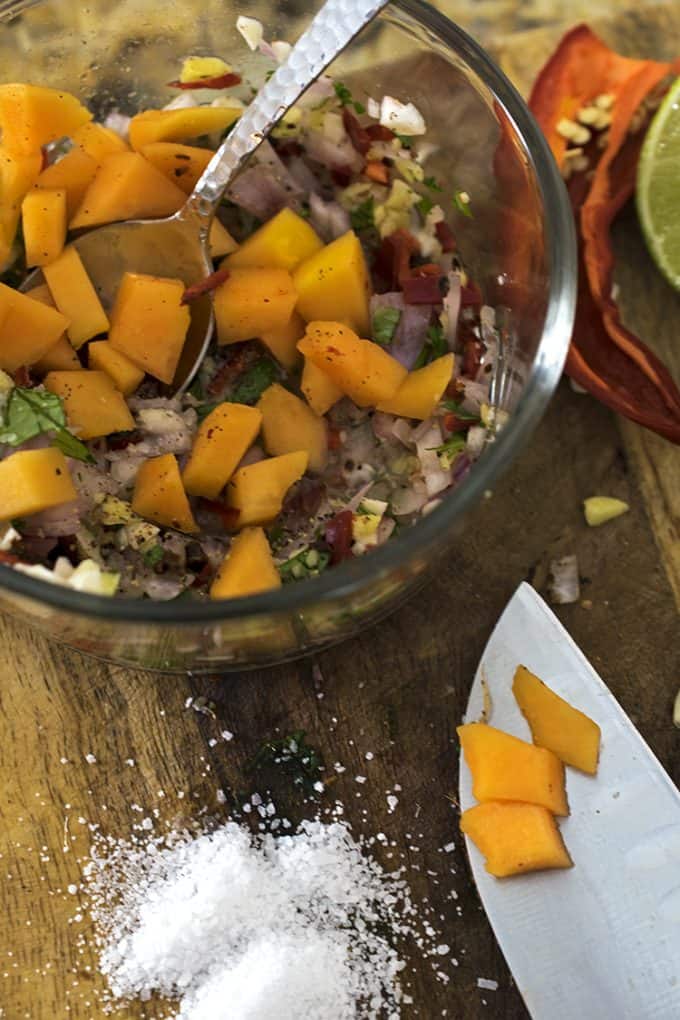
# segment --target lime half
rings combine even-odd
[[[637,175],[636,198],[639,217],[648,248],[658,267],[675,289],[680,290],[680,77],[674,83],[651,122],[641,152]]]

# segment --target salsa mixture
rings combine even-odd
[[[202,286],[186,288],[181,280],[126,273],[111,308],[103,307],[68,233],[126,219],[168,216],[179,209],[257,87],[218,58],[190,57],[169,87],[170,103],[128,117],[116,110],[98,123],[74,95],[31,84],[0,84],[0,263],[0,488],[3,494],[0,559],[18,571],[85,592],[156,599],[236,597],[313,577],[349,557],[365,555],[432,510],[463,479],[502,419],[489,402],[489,384],[497,349],[495,316],[456,255],[455,217],[474,215],[474,200],[426,171],[433,148],[418,108],[390,97],[355,96],[343,82],[324,76],[313,85],[262,145],[228,191],[209,235],[215,271]],[[211,290],[217,330],[214,341],[188,390],[174,397],[170,390],[187,333],[191,301]],[[266,43],[258,21],[241,17],[237,26],[252,50],[259,49],[271,72],[289,51],[283,42]],[[18,289],[36,268],[42,270],[25,294]]]

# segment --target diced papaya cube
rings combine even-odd
[[[267,538],[261,527],[246,528],[234,538],[226,557],[220,566],[210,589],[210,598],[221,599],[247,596],[280,587],[281,579],[274,563]]]
[[[26,195],[22,204],[22,223],[27,267],[44,266],[56,259],[62,252],[66,236],[67,217],[66,208],[66,192],[62,190],[33,190]]]
[[[268,459],[242,467],[233,476],[227,488],[227,504],[240,512],[236,527],[269,523],[277,516],[281,509],[285,495],[290,487],[301,478],[307,468],[308,456],[306,450]]]
[[[58,258],[47,265],[43,266],[43,273],[56,306],[69,320],[67,331],[72,345],[77,349],[86,341],[108,330],[109,322],[93,285],[87,273],[76,248],[71,245],[64,249]]]
[[[309,468],[315,472],[322,472],[327,460],[327,426],[325,420],[319,416],[301,399],[275,382],[265,390],[257,405],[262,415],[262,430],[265,449],[274,456],[306,450],[309,456]]]
[[[209,235],[209,246],[211,259],[215,259],[227,255],[236,250],[238,244],[221,222],[215,217],[211,224]]]
[[[53,446],[44,449],[21,451],[9,455],[0,462],[0,490],[2,494],[0,509],[0,519],[5,520],[28,516],[46,509],[77,499],[78,494],[73,484],[64,453]]]
[[[460,824],[461,829],[474,843],[486,859],[485,867],[490,874],[500,878],[538,870],[568,868],[573,865],[553,816],[546,808],[534,804],[490,801],[475,806],[462,813]]]
[[[39,375],[44,375],[51,371],[68,370],[82,370],[82,366],[75,351],[64,332],[61,336],[46,352],[40,359],[31,365],[32,371]],[[56,308],[47,284],[40,284],[30,290],[27,296],[46,305],[51,308]]]
[[[132,505],[133,511],[141,516],[158,524],[188,533],[197,533],[199,529],[194,519],[182,482],[176,457],[172,454],[165,454],[145,461],[140,467],[136,477]]]
[[[103,371],[108,375],[118,390],[126,396],[131,395],[138,387],[144,378],[145,373],[119,351],[114,348],[109,341],[97,341],[88,345],[88,364],[90,369]]]
[[[530,727],[534,743],[553,752],[565,763],[594,776],[597,770],[600,741],[600,727],[590,718],[564,700],[524,666],[518,666],[513,681],[513,692],[517,702]]]
[[[41,86],[12,83],[0,85],[0,123],[3,145],[9,152],[23,156],[38,152],[43,145],[66,136],[70,136],[82,125],[92,119],[92,114],[73,96],[68,93]]]
[[[306,321],[320,320],[337,321],[348,325],[359,334],[368,335],[370,328],[369,303],[371,292],[370,278],[360,242],[353,232],[349,231],[315,253],[296,268],[293,275],[295,287],[298,293],[297,309]]]
[[[520,801],[540,805],[558,815],[569,815],[565,789],[564,765],[552,751],[538,747],[483,723],[470,723],[456,728],[464,754],[472,775],[474,797],[481,802],[496,800]]]
[[[45,387],[62,398],[69,427],[83,440],[101,437],[115,432],[132,430],[136,425],[123,396],[106,373],[82,369],[78,371],[54,371],[49,373],[44,380]]]
[[[78,148],[74,148],[54,163],[45,168],[38,177],[35,183],[35,188],[46,189],[63,189],[66,193],[67,214],[70,219],[75,213],[88,189],[94,180],[98,167],[96,160],[91,156]]]
[[[146,145],[156,142],[174,142],[183,141],[218,132],[223,132],[239,118],[241,110],[236,108],[199,106],[170,110],[147,110],[133,117],[129,126],[129,138],[132,148],[139,151]]]
[[[141,369],[168,384],[173,381],[190,322],[190,310],[181,303],[185,288],[182,280],[157,277],[144,274],[125,273],[120,285],[112,312],[109,339],[111,346],[122,353]]]
[[[113,130],[95,122],[88,122],[71,134],[71,138],[75,146],[95,159],[98,165],[110,154],[123,151],[129,151],[129,147],[123,138]]]
[[[105,157],[69,225],[71,229],[76,229],[131,219],[159,218],[171,215],[181,207],[186,197],[183,192],[137,152],[118,152]]]
[[[284,208],[247,238],[234,254],[230,256],[227,264],[231,267],[278,267],[292,272],[297,266],[323,248],[323,243],[309,223],[289,208]]]
[[[306,357],[305,357],[301,381],[301,390],[313,411],[320,415],[324,414],[344,396],[343,392],[331,378],[320,368]]]
[[[288,324],[295,305],[296,295],[291,276],[286,270],[277,268],[243,268],[231,270],[228,278],[214,292],[214,308],[219,344],[228,344],[258,337],[264,332],[279,329]]]
[[[155,142],[143,146],[140,152],[154,167],[175,184],[187,195],[191,193],[214,154],[213,150],[197,147],[188,146],[175,142]]]
[[[58,341],[68,325],[68,319],[58,311],[31,297],[0,283],[0,368],[11,373],[23,365],[31,365],[44,356]]]
[[[407,376],[407,370],[395,359],[376,343],[359,338],[350,328],[338,322],[308,322],[306,336],[298,343],[298,348],[306,358],[326,373],[337,386],[360,407],[375,406],[391,398]]]
[[[4,147],[0,145],[0,270],[4,267],[9,257],[14,241],[19,221],[22,201],[39,176],[42,163],[42,153],[20,157],[11,155]]]
[[[454,367],[454,354],[447,354],[416,370],[409,373],[393,396],[378,405],[378,410],[404,417],[424,420],[432,416],[451,380]]]
[[[258,409],[241,404],[226,402],[217,406],[202,422],[195,437],[191,453],[183,473],[183,480],[186,491],[191,494],[215,500],[231,477],[240,461],[254,441],[260,429],[262,416]]]
[[[305,334],[305,323],[297,313],[293,312],[287,324],[279,329],[264,331],[259,338],[281,365],[288,369],[294,368],[299,359],[299,353],[297,349],[297,343]]]

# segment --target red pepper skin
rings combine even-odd
[[[221,75],[188,82],[182,82],[177,80],[167,83],[167,87],[176,88],[182,90],[211,89],[222,89],[238,85],[242,80],[239,74],[232,72],[228,72]]]
[[[342,114],[343,124],[353,146],[361,155],[365,155],[368,151],[371,145],[371,138],[366,129],[361,126],[357,118],[345,107]]]
[[[414,275],[403,281],[402,289],[405,303],[413,305],[420,304],[438,304],[442,302],[442,293],[439,285],[440,275],[424,274],[422,275]]]
[[[572,378],[610,408],[680,444],[680,392],[662,361],[634,334],[623,325],[612,291],[613,256],[610,229],[615,217],[634,192],[637,165],[645,131],[630,132],[631,121],[646,96],[670,74],[680,72],[680,60],[673,64],[624,58],[610,50],[587,26],[581,25],[566,34],[534,84],[529,102],[559,164],[563,161],[568,142],[556,130],[561,118],[574,119],[580,109],[601,94],[613,96],[612,118],[604,151],[590,144],[586,152],[595,170],[575,174],[569,181],[569,196],[579,229],[579,285],[575,328],[565,370]]]
[[[457,247],[455,237],[452,230],[446,222],[442,220],[435,224],[435,234],[442,247],[442,251],[445,253],[455,252]]]
[[[325,540],[331,550],[331,564],[335,565],[345,559],[352,558],[353,554],[351,549],[352,541],[352,525],[353,515],[351,510],[343,510],[336,513],[325,525]]]

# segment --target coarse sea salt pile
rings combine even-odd
[[[153,994],[179,1001],[176,1020],[347,1020],[400,1017],[402,1003],[410,1001],[400,987],[399,974],[405,967],[397,947],[412,938],[422,954],[442,958],[432,926],[421,923],[401,872],[385,873],[343,821],[305,821],[293,835],[253,834],[234,821],[197,835],[185,833],[133,838],[130,842],[100,839],[85,870],[85,885],[100,955],[100,968],[108,980],[113,1000],[148,999]]]

